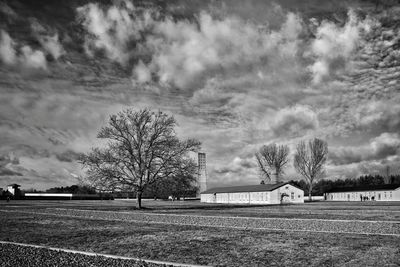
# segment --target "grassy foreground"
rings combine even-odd
[[[50,215],[35,215],[18,213],[0,212],[0,240],[51,246],[62,248],[156,260],[209,265],[234,266],[294,266],[400,266],[400,258],[399,237],[389,236],[348,235],[315,233],[238,230],[204,227],[151,224],[114,221],[90,220],[75,218],[58,217]]]
[[[400,202],[324,202],[326,201],[291,205],[254,205],[252,206],[243,204],[239,205],[216,204],[202,203],[198,201],[165,201],[143,200],[144,209],[140,211],[135,210],[136,200],[115,200],[113,201],[13,201],[8,204],[5,202],[0,202],[0,209],[9,209],[24,208],[38,210],[52,208],[115,211],[121,211],[172,214],[197,215],[254,217],[265,218],[281,218],[314,219],[351,220],[400,221]]]

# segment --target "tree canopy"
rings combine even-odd
[[[201,143],[195,139],[179,140],[174,129],[177,124],[173,116],[168,115],[160,111],[156,112],[146,109],[136,111],[132,109],[127,109],[115,115],[111,115],[107,126],[102,127],[98,134],[98,138],[107,140],[107,146],[94,148],[82,157],[82,162],[87,169],[87,179],[90,185],[100,190],[107,191],[135,191],[137,195],[137,204],[140,209],[142,194],[148,186],[162,179],[184,175],[193,175],[196,171],[196,163],[187,155],[191,151],[199,151]]]
[[[288,146],[282,145],[278,145],[274,143],[272,144],[262,146],[256,154],[255,153],[256,158],[262,178],[265,178],[271,181],[271,175],[276,175],[277,178],[281,176],[284,172],[284,168],[286,164],[287,164],[289,160],[288,156],[289,154],[289,150]]]
[[[314,138],[307,143],[302,141],[298,144],[296,148],[296,152],[294,158],[294,166],[297,172],[303,176],[306,180],[308,184],[309,190],[309,199],[311,202],[311,195],[313,184],[315,181],[323,176],[325,170],[324,165],[327,159],[328,151],[328,146],[326,141],[316,138]]]

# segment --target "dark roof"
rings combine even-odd
[[[201,192],[201,194],[220,193],[228,193],[249,192],[255,192],[272,191],[287,184],[291,184],[288,182],[280,182],[282,183],[272,184],[268,184],[248,185],[242,186],[224,187],[212,188],[203,192]]]
[[[386,184],[382,185],[376,185],[364,186],[352,187],[334,188],[330,190],[326,191],[326,193],[343,192],[362,191],[384,190],[394,190],[400,187],[400,184]]]
[[[17,187],[20,187],[22,185],[15,184],[11,184],[7,186]]]

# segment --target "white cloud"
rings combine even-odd
[[[184,88],[194,83],[204,75],[214,74],[222,69],[237,68],[243,68],[268,61],[268,64],[275,64],[296,56],[299,41],[298,37],[302,30],[301,20],[295,13],[288,13],[285,21],[279,30],[271,31],[268,27],[250,22],[235,16],[226,16],[220,19],[214,18],[208,13],[204,11],[197,15],[196,21],[182,20],[176,20],[170,17],[161,18],[154,10],[141,10],[123,2],[124,4],[103,9],[98,4],[91,4],[78,8],[82,24],[88,32],[86,39],[87,52],[92,55],[97,50],[103,50],[110,59],[125,65],[132,59],[142,58],[133,69],[133,75],[137,82],[148,82],[153,73],[161,84],[172,84],[180,88]]]
[[[133,76],[134,76],[136,81],[140,83],[144,83],[152,81],[151,80],[151,72],[143,62],[143,61],[140,60],[138,64],[134,67],[133,72]]]
[[[97,4],[91,3],[77,9],[81,23],[89,33],[86,37],[86,46],[88,54],[91,55],[98,49],[104,50],[106,54],[109,58],[125,65],[131,57],[131,49],[135,42],[141,38],[141,33],[153,24],[152,15],[155,13],[151,10],[145,10],[143,13],[139,14],[134,6],[129,1],[122,1],[120,6],[112,6],[105,11]]]
[[[296,106],[284,108],[278,111],[276,115],[275,114],[275,119],[272,125],[272,128],[277,136],[300,136],[311,130],[316,130],[319,125],[318,117],[316,113],[308,106],[300,105],[296,105]]]
[[[4,63],[8,65],[14,65],[16,61],[16,57],[15,44],[14,42],[7,32],[1,29],[0,34],[0,60]]]
[[[47,70],[47,61],[44,53],[40,50],[33,50],[30,46],[26,45],[22,46],[21,48],[17,50],[17,46],[16,42],[12,39],[8,33],[1,29],[0,36],[1,37],[0,44],[0,60],[5,64],[12,66],[18,64],[24,68],[28,68],[37,69]],[[53,52],[59,53],[55,49]]]
[[[197,24],[184,21],[176,22],[168,18],[163,21],[158,22],[155,26],[153,35],[147,38],[147,46],[152,52],[152,59],[148,67],[165,83],[171,83],[179,87],[184,88],[203,75],[218,72],[221,68],[225,70],[239,66],[242,68],[260,63],[266,60],[276,61],[281,60],[280,56],[293,56],[293,51],[296,51],[298,33],[302,30],[300,20],[296,15],[289,13],[286,22],[280,31],[270,31],[257,25],[232,16],[221,19],[214,19],[207,13],[203,12],[198,15]]]
[[[60,44],[59,36],[56,30],[55,30],[51,27],[40,23],[35,19],[30,19],[31,27],[34,35],[39,42],[46,53],[49,54],[56,60],[61,56],[66,53],[61,43]]]
[[[20,60],[22,65],[25,66],[32,68],[37,69],[47,70],[47,63],[46,58],[43,52],[39,50],[33,50],[28,46],[23,46],[21,49],[22,56],[21,54]]]
[[[382,133],[382,134],[375,138],[371,140],[371,146],[373,154],[378,158],[384,158],[388,156],[395,155],[396,155],[399,150],[400,146],[400,138],[399,134],[395,133]]]
[[[43,36],[39,36],[39,40],[42,46],[45,50],[48,53],[56,60],[65,53],[65,51],[59,41],[59,37],[57,33],[52,36],[46,36],[48,35]]]
[[[330,75],[347,68],[350,60],[359,43],[362,30],[367,31],[370,20],[360,21],[355,13],[351,9],[348,13],[348,21],[341,27],[334,23],[329,21],[323,21],[320,26],[316,30],[316,37],[313,41],[311,47],[312,54],[316,57],[314,64],[310,68],[313,75],[313,83],[319,83]]]

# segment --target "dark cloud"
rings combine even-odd
[[[57,153],[56,156],[57,159],[64,162],[71,162],[76,161],[80,159],[82,155],[82,153],[78,153],[74,151],[70,150],[68,150],[61,153]]]
[[[319,125],[317,114],[310,108],[311,107],[298,105],[293,107],[285,108],[277,112],[275,116],[275,120],[272,126],[273,130],[277,136],[285,136],[289,137],[302,136],[308,131],[316,130]]]
[[[368,145],[360,146],[356,147],[352,146],[342,147],[336,147],[330,150],[330,154],[329,157],[332,163],[336,165],[343,165],[355,163],[359,163],[365,161],[381,160],[385,160],[389,157],[393,156],[400,155],[400,136],[396,133],[382,133],[382,134],[370,140]]]
[[[9,169],[4,167],[0,167],[0,176],[22,176],[22,174]]]
[[[8,155],[0,155],[0,176],[22,176],[22,174],[12,169],[16,167],[13,165],[17,165],[19,164],[19,160],[17,157],[13,157]]]

